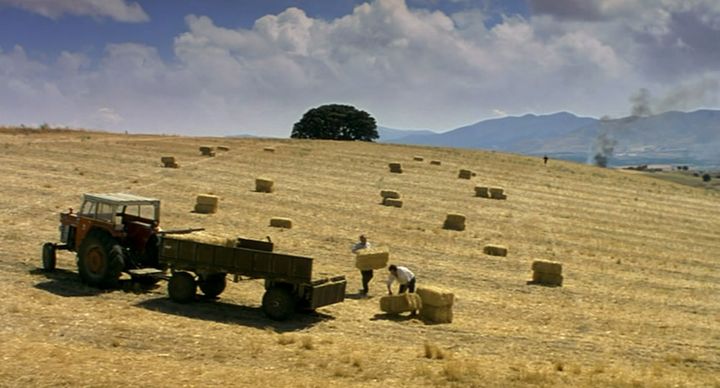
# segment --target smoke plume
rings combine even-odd
[[[652,113],[650,98],[650,93],[646,88],[641,88],[634,94],[630,98],[632,105],[631,115],[637,117],[647,117],[653,114]]]
[[[610,159],[613,155],[614,151],[614,147],[617,145],[617,141],[609,137],[608,133],[605,131],[599,135],[595,141],[594,146],[595,154],[593,158],[594,164],[599,167],[607,167]]]

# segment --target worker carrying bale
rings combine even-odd
[[[373,278],[374,274],[373,269],[366,269],[360,268],[361,275],[362,279],[362,288],[359,292],[363,295],[367,295],[369,291],[369,281]],[[371,245],[364,234],[359,236],[359,241],[352,246],[351,252],[357,254],[363,250],[370,249]]]

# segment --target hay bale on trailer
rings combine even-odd
[[[416,293],[401,293],[403,294],[391,295],[387,295],[380,298],[380,310],[389,314],[397,314],[405,312],[410,312],[422,309],[422,301]]]
[[[457,214],[451,213],[447,215],[443,225],[443,229],[462,231],[465,229],[465,223],[466,217],[461,214]]]
[[[201,194],[196,197],[196,203],[194,209],[195,213],[208,214],[216,213],[217,211],[219,201],[219,197],[214,195],[206,194]]]
[[[495,199],[501,200],[505,200],[507,197],[504,192],[504,188],[500,187],[491,187],[489,188],[490,198]]]
[[[274,181],[271,179],[263,177],[258,177],[255,182],[256,184],[256,192],[272,193],[274,190]]]
[[[202,156],[208,156],[212,157],[215,156],[214,148],[210,146],[200,146],[199,148],[199,152],[200,150]]]
[[[172,156],[162,156],[161,158],[161,162],[165,168],[178,168],[179,166],[176,162],[174,157]]]
[[[206,231],[198,231],[186,234],[173,234],[172,238],[176,240],[181,240],[190,241],[213,245],[217,245],[229,247],[236,247],[236,237],[230,237],[213,234]]]
[[[399,199],[389,198],[384,198],[382,202],[383,206],[389,206],[393,207],[402,208],[403,204],[403,201]]]
[[[507,256],[508,250],[507,246],[491,244],[486,244],[483,249],[483,253],[493,256],[499,256],[503,257]]]
[[[424,161],[424,157],[416,155],[416,156],[413,157],[413,160],[416,161]]]
[[[292,227],[293,222],[290,218],[278,217],[274,217],[270,219],[270,226],[273,227],[283,228],[287,229],[291,229]]]
[[[218,146],[215,148],[219,151],[224,151],[226,152],[230,150],[230,148],[226,146]]]
[[[471,170],[461,169],[459,171],[458,178],[461,179],[471,179],[474,174]]]
[[[382,269],[386,267],[389,260],[389,251],[367,249],[363,249],[356,252],[356,256],[355,265],[360,271]]]
[[[486,198],[490,198],[490,195],[489,188],[485,186],[476,186],[475,189],[475,195],[478,197]]]
[[[432,165],[437,165],[437,166],[441,165],[441,161],[437,160],[431,160],[430,163]]]
[[[401,163],[389,163],[389,168],[391,173],[401,173],[403,172]]]
[[[267,146],[269,147],[265,147],[264,146],[263,151],[268,152],[275,152],[275,148],[273,147]]]
[[[552,286],[562,286],[563,281],[562,270],[562,263],[557,262],[541,260],[537,260],[532,263],[531,268],[533,272],[533,277],[531,283]]]
[[[392,190],[381,190],[380,193],[381,197],[384,199],[388,198],[399,199],[400,197],[400,193],[396,191]]]

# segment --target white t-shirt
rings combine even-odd
[[[361,242],[359,242],[353,245],[353,246],[351,249],[352,253],[356,253],[358,250],[365,249],[369,249],[371,246],[369,242],[367,240],[365,243]]]
[[[387,282],[388,286],[392,285],[393,281],[397,280],[400,285],[406,285],[415,277],[414,273],[410,271],[407,267],[398,266],[396,271],[397,275],[396,277],[391,271]]]

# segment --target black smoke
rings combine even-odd
[[[617,145],[617,141],[609,137],[608,133],[604,130],[596,139],[594,145],[594,149],[595,153],[593,157],[593,161],[596,166],[601,167],[607,167],[610,159],[613,155],[615,146]]]
[[[652,115],[651,100],[650,92],[646,88],[641,88],[634,94],[630,97],[630,101],[632,104],[631,115],[635,117],[647,117]]]

